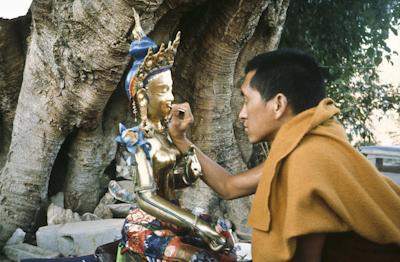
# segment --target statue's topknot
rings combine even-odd
[[[133,8],[135,21],[135,27],[132,33],[135,40],[130,44],[129,54],[134,58],[134,62],[127,76],[125,83],[125,89],[129,98],[133,98],[140,88],[146,87],[147,81],[151,76],[171,68],[174,62],[174,60],[180,41],[180,32],[178,32],[173,42],[169,42],[167,48],[163,43],[158,50],[157,44],[150,38],[146,36],[141,27],[139,17],[135,10]]]

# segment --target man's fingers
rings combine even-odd
[[[187,103],[184,103],[180,104],[173,104],[171,109],[171,113],[172,117],[176,117],[187,122],[191,122],[193,118],[190,108],[189,104]]]
[[[193,117],[190,106],[187,102],[182,105],[182,109],[185,110],[184,116],[184,120],[191,122],[193,122]]]
[[[181,108],[183,108],[179,105],[181,104],[173,104],[171,110],[172,117],[173,116],[178,116]]]

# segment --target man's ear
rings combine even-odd
[[[274,107],[275,119],[279,119],[283,117],[288,109],[288,101],[287,97],[283,94],[282,93],[278,93],[274,98]]]

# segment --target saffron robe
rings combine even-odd
[[[397,255],[400,242],[400,187],[390,180],[382,176],[368,160],[348,143],[344,129],[334,118],[339,111],[330,99],[324,99],[318,106],[300,113],[281,127],[273,141],[269,155],[264,165],[263,175],[260,180],[253,202],[248,222],[253,227],[252,249],[253,261],[289,261],[293,256],[296,249],[296,238],[303,235],[315,233],[353,232],[358,236],[374,243],[384,244],[395,243]]]

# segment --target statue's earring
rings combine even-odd
[[[132,96],[131,103],[131,107],[132,111],[131,111],[133,119],[134,119],[135,123],[138,122],[138,111],[136,105],[135,99]]]

